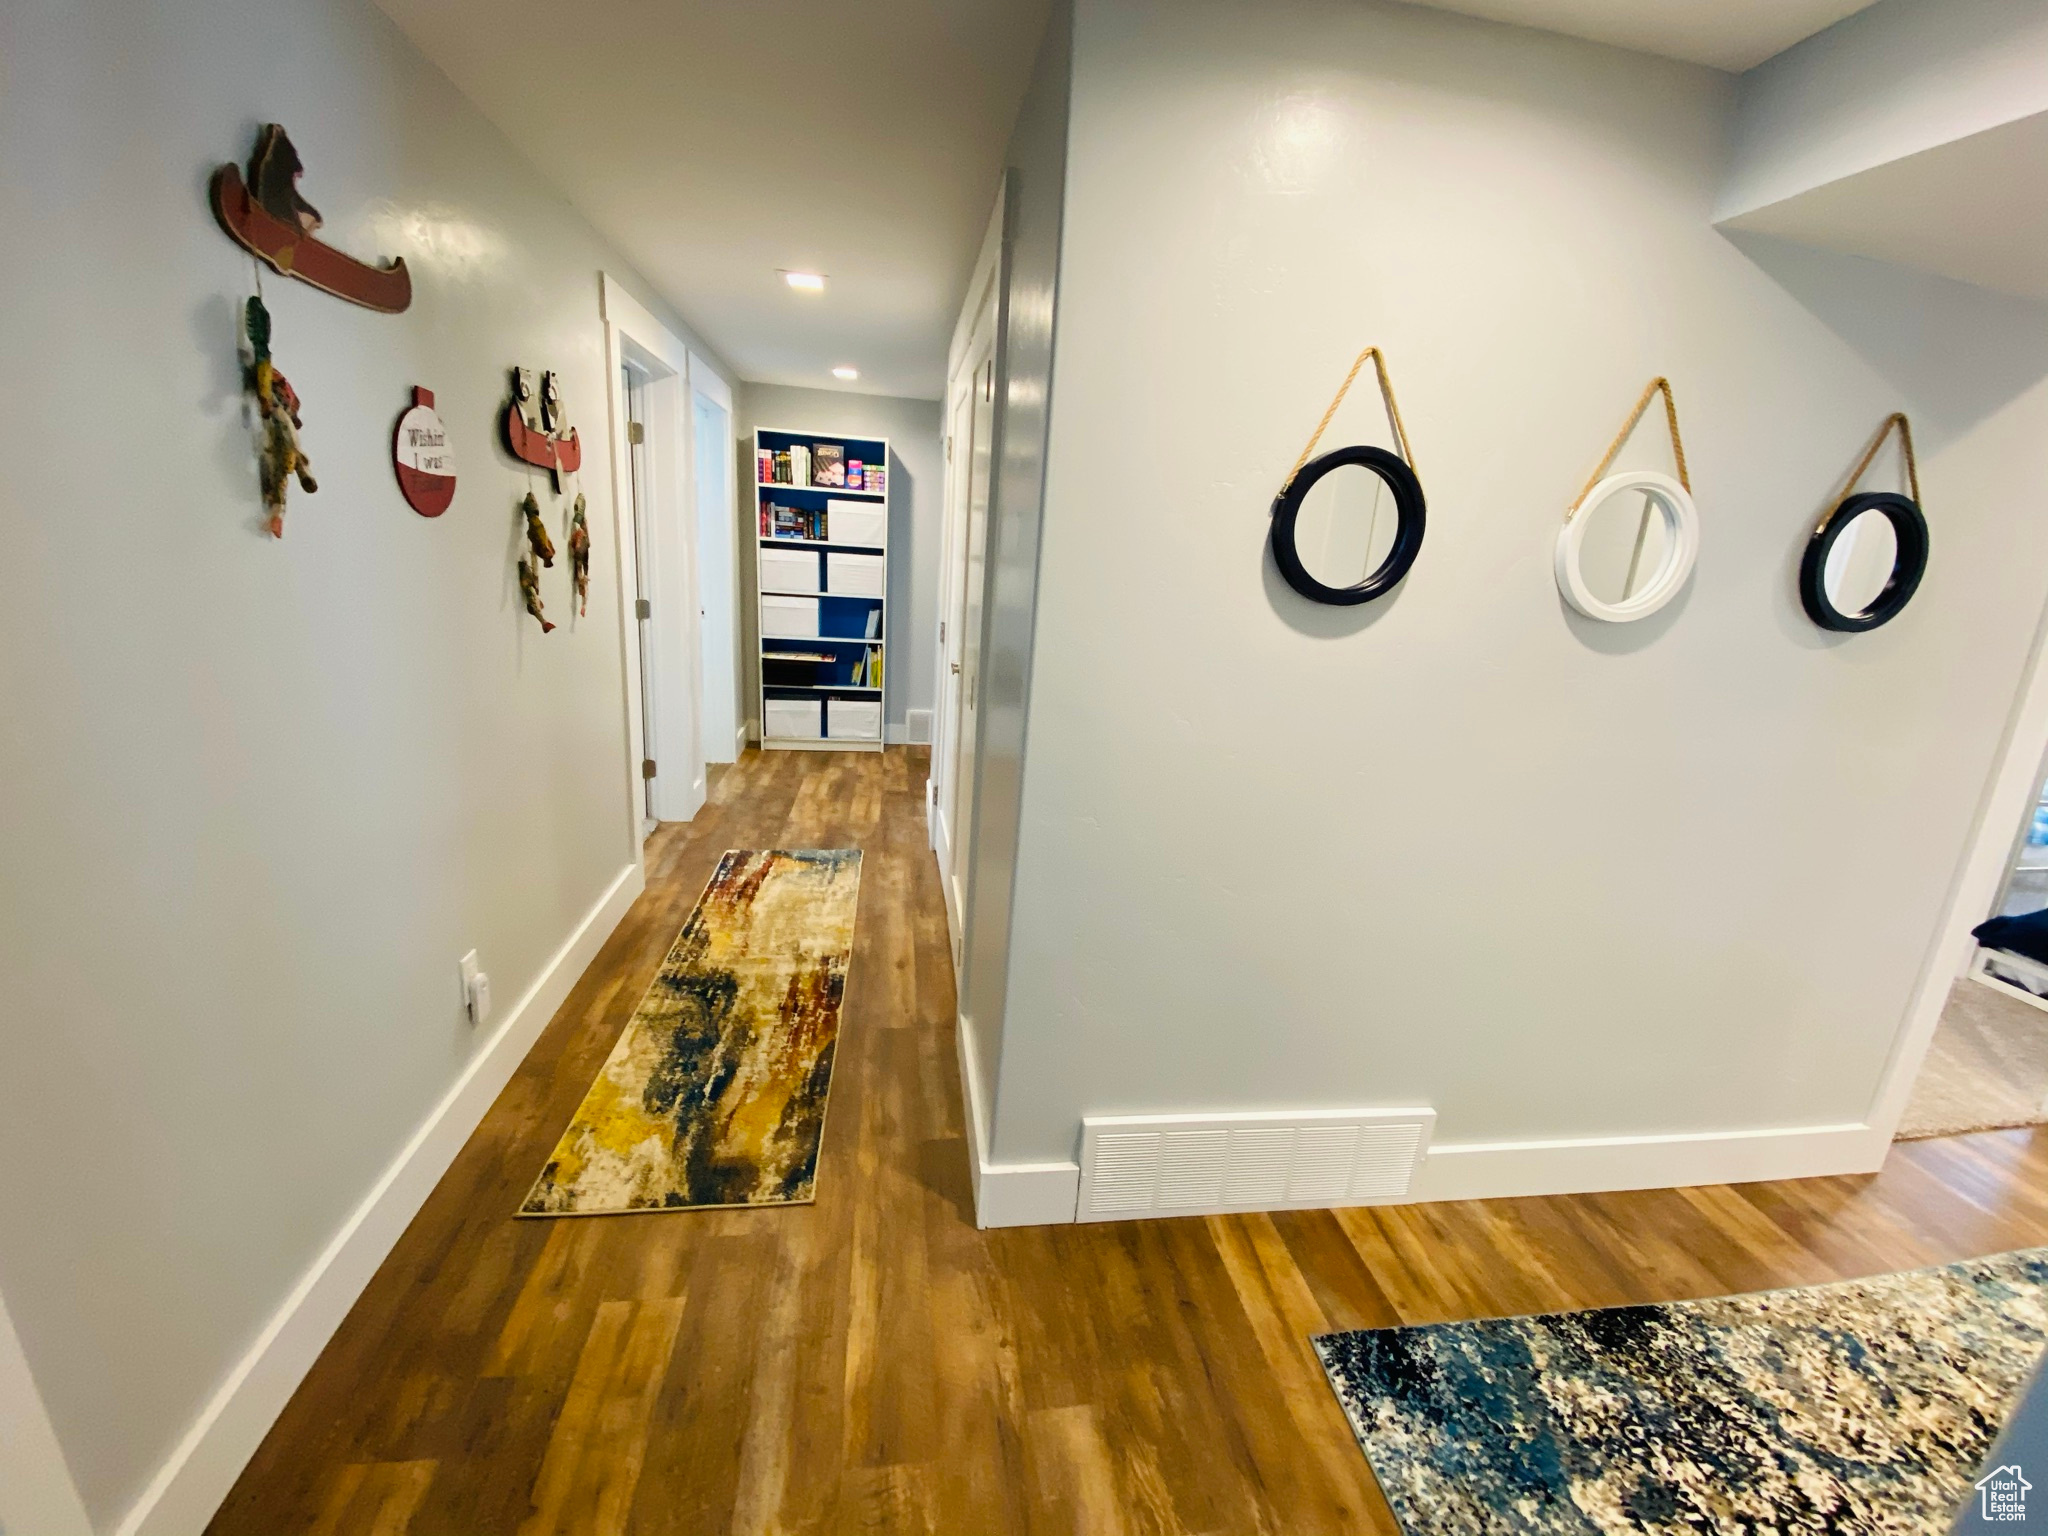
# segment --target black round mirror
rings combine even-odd
[[[1851,633],[1876,629],[1897,615],[1912,598],[1925,572],[1930,542],[1924,516],[1914,499],[1895,493],[1860,493],[1844,499],[1810,539],[1801,561],[1799,584],[1802,606],[1815,623],[1831,631]]]
[[[1421,486],[1411,467],[1397,455],[1377,447],[1355,446],[1335,450],[1303,465],[1275,500],[1269,543],[1275,563],[1289,586],[1309,600],[1332,605],[1358,605],[1386,594],[1409,572],[1421,548],[1425,527],[1425,501]]]

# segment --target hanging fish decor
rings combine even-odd
[[[246,376],[247,387],[255,399],[261,424],[259,475],[270,535],[281,539],[289,484],[295,478],[307,494],[319,490],[300,444],[300,400],[286,378],[275,368],[271,352],[271,318],[259,295],[250,297],[245,308],[245,329],[250,355]]]
[[[540,506],[533,492],[529,491],[521,504],[525,519],[526,532],[532,555],[542,565],[552,568],[556,550],[542,518]]]
[[[520,504],[530,553],[518,560],[518,580],[526,611],[541,624],[543,633],[550,633],[556,626],[545,617],[540,590],[540,571],[543,566],[552,567],[555,549],[542,518],[540,505],[534,493],[529,490]]]
[[[540,623],[544,634],[551,632],[556,626],[545,617],[539,582],[539,568],[533,561],[523,558],[518,563],[518,578],[526,611]]]
[[[590,538],[587,522],[585,497],[579,492],[573,505],[568,543],[579,617],[587,617],[587,598],[590,576]]]

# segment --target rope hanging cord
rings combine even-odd
[[[1681,436],[1674,396],[1668,378],[1659,376],[1647,386],[1620,431],[1612,441],[1594,472],[1567,510],[1567,523],[1579,511],[1592,491],[1604,477],[1646,411],[1653,397],[1661,390],[1663,396],[1679,482],[1689,495],[1691,490],[1687,460]]]
[[[1368,358],[1373,361],[1389,422],[1399,451],[1411,470],[1416,469],[1416,461],[1399,410],[1383,354],[1375,344],[1366,347],[1358,356],[1283,485],[1290,484],[1308,462],[1342,402]]]
[[[1874,462],[1886,439],[1895,427],[1899,431],[1912,500],[1917,504],[1921,502],[1921,492],[1917,469],[1917,462],[1908,417],[1902,412],[1896,412],[1886,419],[1848,479],[1838,501],[1850,495]]]

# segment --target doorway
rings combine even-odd
[[[2034,797],[2014,838],[1993,909],[1973,932],[1975,946],[1964,974],[1950,985],[1931,1043],[1916,1076],[1896,1138],[1906,1140],[1971,1131],[2048,1123],[2048,770],[2036,776]]]
[[[972,850],[988,517],[993,467],[995,284],[992,272],[979,302],[966,347],[947,395],[948,488],[945,575],[939,642],[941,671],[933,750],[932,830],[957,961],[960,951]]]
[[[688,351],[672,333],[607,276],[602,285],[610,387],[610,427],[629,793],[628,810],[636,849],[661,821],[689,821],[705,800],[706,772],[701,736],[701,642],[699,624],[697,533],[692,478],[692,428]]]
[[[692,353],[690,369],[695,508],[699,584],[698,603],[701,643],[702,757],[707,764],[736,762],[745,745],[740,709],[739,596],[731,393],[723,380]]]

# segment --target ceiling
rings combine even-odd
[[[588,0],[567,9],[554,0],[377,0],[397,24],[748,380],[937,399],[953,320],[990,210],[1002,153],[1049,8],[1042,0]],[[1436,7],[1730,69],[1745,69],[1868,4],[1871,0],[1421,0]],[[825,273],[825,292],[806,296],[783,283],[780,268]],[[860,370],[852,385],[832,377],[840,365]]]
[[[938,399],[953,322],[991,210],[1002,154],[1047,14],[1047,0],[624,0],[377,0],[398,25],[748,380]],[[777,269],[820,271],[829,279],[821,296],[791,291]],[[840,364],[861,372],[850,386],[830,374]]]
[[[1732,71],[1746,70],[1851,14],[1867,8],[1874,0],[1415,0],[1434,8],[1561,33]]]

